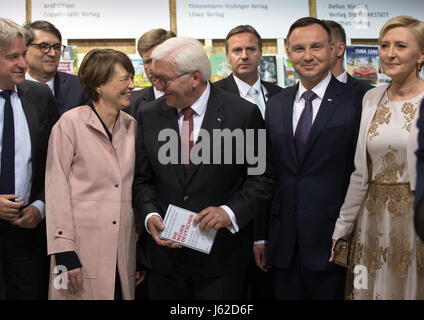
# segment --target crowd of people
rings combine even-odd
[[[170,300],[259,300],[424,299],[424,81],[419,75],[424,63],[424,22],[405,15],[387,20],[379,35],[381,66],[392,82],[375,87],[353,78],[342,67],[347,35],[337,22],[306,17],[294,21],[286,36],[286,53],[300,80],[292,87],[283,88],[259,78],[258,67],[262,57],[262,38],[251,25],[241,25],[230,30],[225,40],[226,57],[233,74],[212,84],[209,58],[199,41],[161,29],[152,29],[141,36],[136,46],[152,86],[134,92],[134,67],[126,54],[112,49],[93,49],[86,54],[76,76],[57,71],[63,46],[60,31],[48,21],[36,21],[21,27],[9,19],[0,19],[0,299],[128,300],[135,299]],[[217,231],[209,255],[162,237],[165,215],[170,204],[196,213],[192,223],[202,232]],[[339,240],[344,240],[346,264],[340,263]]]

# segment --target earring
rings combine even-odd
[[[96,91],[99,96],[101,95],[101,91],[102,90],[98,89]]]

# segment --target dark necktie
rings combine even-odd
[[[2,143],[1,162],[0,185],[0,194],[15,194],[15,145],[14,122],[14,118],[13,111],[10,98],[12,93],[12,90],[1,91],[0,94],[5,100],[4,109],[3,134]]]
[[[194,123],[193,120],[194,110],[190,107],[189,107],[182,110],[184,116],[182,126],[181,134],[182,152],[182,158],[186,173],[187,173],[189,167],[190,161],[190,156],[192,149],[194,145],[193,134]]]
[[[303,157],[304,153],[304,149],[311,129],[312,123],[312,117],[313,113],[312,102],[317,96],[313,91],[307,91],[302,95],[305,101],[305,106],[300,117],[296,128],[295,135],[295,143],[297,152],[298,160],[301,161]]]

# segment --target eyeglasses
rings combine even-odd
[[[168,87],[169,83],[170,82],[175,80],[183,76],[192,73],[190,72],[186,72],[177,76],[170,78],[162,77],[158,76],[153,72],[150,73],[150,74],[152,81],[154,81],[160,84],[160,86],[164,88],[165,89]]]
[[[50,51],[52,47],[56,53],[60,54],[65,47],[66,49],[66,46],[59,43],[58,43],[51,45],[47,43],[42,43],[38,44],[32,43],[29,45],[33,46],[38,47],[41,53],[46,54],[50,52]]]

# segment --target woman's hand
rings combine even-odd
[[[82,270],[81,268],[77,268],[66,272],[68,273],[68,289],[70,293],[75,295],[81,291],[83,287],[83,275]]]
[[[332,239],[332,245],[330,257],[329,262],[334,262],[334,251],[336,240]]]

